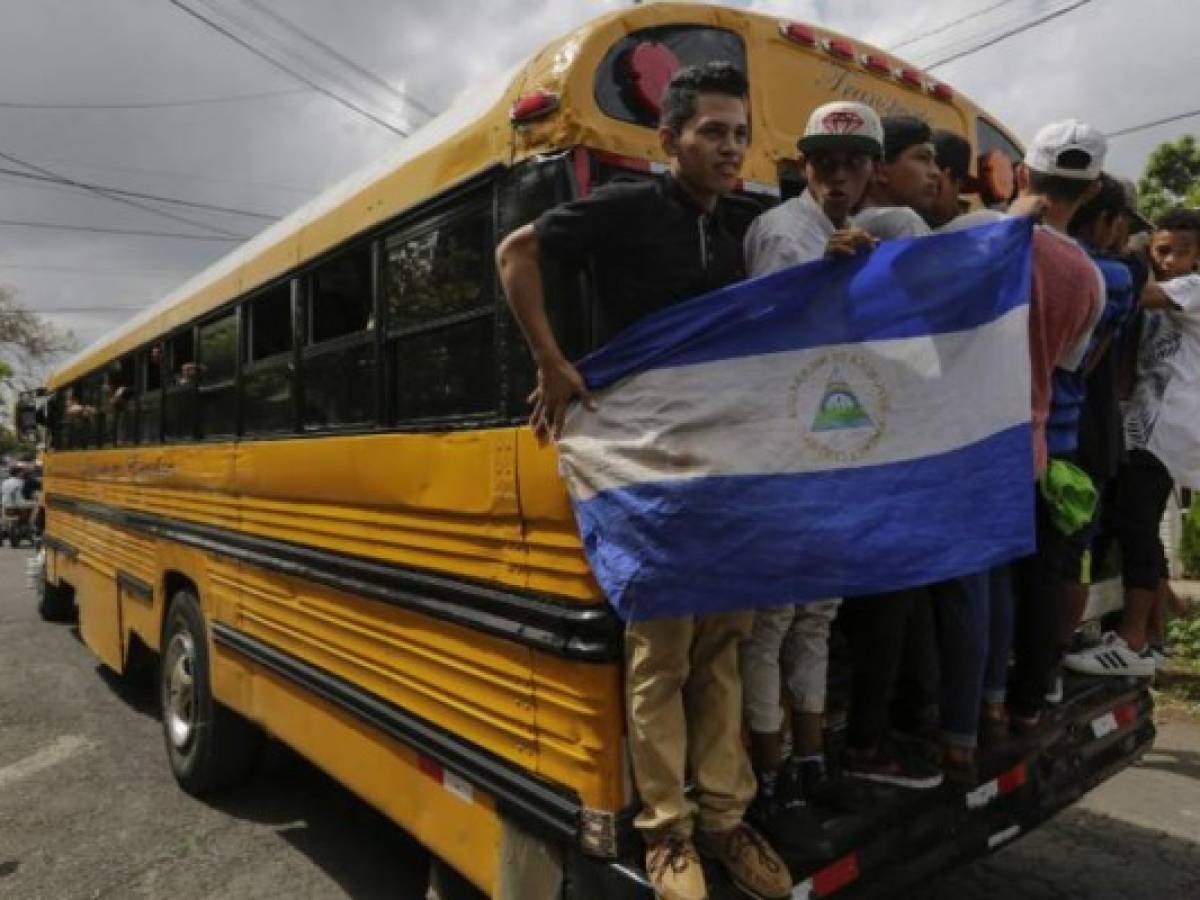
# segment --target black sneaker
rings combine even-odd
[[[899,752],[882,743],[874,752],[863,752],[847,748],[843,757],[843,767],[845,774],[849,777],[912,789],[926,790],[936,788],[942,784],[944,776],[940,767],[916,753]]]
[[[800,758],[793,756],[788,759],[781,774],[778,790],[785,806],[794,806],[808,804],[819,806],[836,807],[840,805],[834,780],[829,775],[823,760],[819,758]]]

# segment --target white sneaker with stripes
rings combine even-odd
[[[1065,655],[1063,665],[1073,671],[1091,675],[1110,675],[1129,676],[1139,678],[1152,678],[1155,672],[1154,659],[1148,649],[1140,653],[1131,649],[1122,637],[1110,632],[1105,634],[1099,644],[1079,652]]]

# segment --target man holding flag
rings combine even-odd
[[[530,425],[543,437],[560,438],[569,404],[577,399],[594,409],[588,386],[576,368],[562,356],[546,316],[540,262],[543,254],[577,265],[593,256],[607,286],[599,311],[604,341],[654,312],[743,279],[741,236],[731,227],[719,198],[735,189],[749,138],[745,76],[727,64],[714,63],[679,70],[664,95],[659,139],[671,161],[671,174],[661,181],[610,185],[550,211],[507,237],[497,249],[497,263],[506,295],[539,367]],[[742,690],[738,669],[738,645],[749,633],[753,612],[741,609],[647,617],[619,608],[627,622],[625,638],[628,739],[635,781],[643,806],[635,824],[646,838],[647,871],[658,896],[672,900],[700,900],[708,895],[696,848],[720,862],[736,884],[753,897],[788,898],[793,885],[785,863],[742,818],[755,792],[755,779],[741,741]],[[684,795],[688,763],[698,791],[695,805]]]

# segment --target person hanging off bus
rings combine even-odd
[[[652,312],[743,279],[741,237],[721,199],[736,188],[749,138],[746,79],[730,64],[714,62],[677,71],[663,97],[659,135],[671,172],[660,180],[606,185],[584,198],[561,205],[513,232],[499,245],[496,255],[501,284],[538,368],[530,425],[542,440],[559,438],[570,403],[594,404],[586,384],[559,347],[547,317],[541,268],[543,258],[581,267],[591,258],[604,287],[598,309],[600,344]],[[625,672],[629,750],[642,807],[634,823],[645,839],[647,872],[659,898],[695,900],[708,896],[698,851],[722,865],[736,885],[755,897],[787,898],[793,886],[785,863],[744,818],[757,786],[741,736],[742,692],[737,647],[749,634],[754,613],[740,612],[628,621],[625,632]],[[695,804],[684,794],[688,764],[696,787]]]

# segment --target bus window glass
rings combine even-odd
[[[369,243],[340,252],[334,259],[320,266],[312,273],[310,283],[310,320],[309,342],[315,344],[370,328],[372,323],[371,249]]]
[[[981,156],[994,151],[999,151],[1009,158],[1014,164],[1021,161],[1023,157],[1022,150],[998,128],[980,116],[977,120],[977,154]]]
[[[662,88],[676,68],[712,61],[729,62],[743,73],[747,72],[745,45],[740,36],[730,31],[697,25],[679,24],[640,30],[629,34],[612,46],[599,65],[595,78],[595,96],[601,111],[617,120],[657,128],[659,116],[658,102]]]
[[[385,291],[389,329],[410,328],[475,309],[487,303],[486,296],[490,292],[492,262],[487,241],[491,233],[491,207],[481,207],[460,219],[416,235],[388,242],[386,259]]]
[[[304,428],[309,430],[371,425],[375,419],[375,345],[373,339],[338,346],[318,354],[306,355],[303,364]]]
[[[135,376],[135,359],[132,353],[109,365],[106,371],[102,388],[106,430],[105,443],[123,446],[135,443],[137,435],[137,394]]]
[[[247,360],[242,370],[241,385],[242,432],[249,435],[288,432],[295,429],[293,337],[294,333],[292,313],[292,282],[285,282],[252,299],[247,305],[249,330],[247,345]]]
[[[236,369],[238,328],[236,311],[199,326],[199,391],[200,427],[202,436],[231,436],[236,434]]]
[[[248,305],[250,334],[248,345],[248,360],[262,360],[291,350],[293,345],[293,332],[291,310],[291,282],[286,282],[249,301]]]
[[[399,421],[484,413],[496,409],[498,397],[495,369],[494,320],[490,314],[458,325],[421,333],[394,343],[396,415]]]
[[[139,399],[138,434],[138,443],[158,443],[161,437],[161,422],[162,400],[161,390],[162,378],[162,344],[155,344],[139,353],[139,363],[143,387]]]
[[[179,333],[169,340],[167,346],[167,365],[165,376],[166,384],[163,397],[163,435],[166,442],[191,441],[195,435],[194,419],[195,403],[194,397],[197,372],[193,331],[189,328]]]
[[[489,199],[472,199],[448,214],[435,227],[409,231],[387,241],[384,281],[387,307],[394,418],[398,422],[495,412],[499,401],[495,371],[495,324],[492,205]]]

